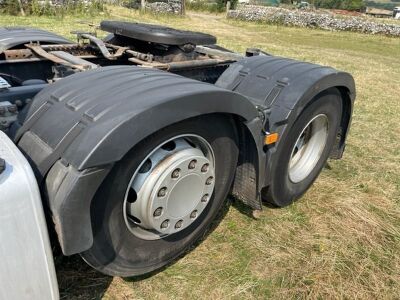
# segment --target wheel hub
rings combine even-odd
[[[181,179],[173,186],[169,196],[167,202],[166,208],[169,216],[177,218],[182,218],[190,214],[199,203],[203,194],[204,188],[204,178],[196,173],[189,173]]]
[[[150,240],[158,239],[185,229],[199,217],[206,207],[213,192],[215,184],[214,161],[211,148],[204,139],[190,137],[193,143],[182,137],[172,139],[174,145],[173,149],[161,146],[157,148],[147,157],[134,175],[127,193],[125,208],[126,222],[132,233],[141,238]],[[136,195],[135,201],[129,202],[129,193],[133,190]]]
[[[302,182],[312,171],[317,164],[321,156],[326,144],[328,136],[328,117],[324,114],[319,114],[309,121],[307,125],[306,125],[297,139],[292,151],[289,163],[289,171],[288,169],[289,179],[294,183]]]

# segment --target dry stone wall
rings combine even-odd
[[[330,14],[304,10],[291,10],[282,8],[270,7],[264,7],[247,5],[228,12],[228,17],[248,21],[257,21],[290,26],[318,28],[335,31],[353,31],[371,34],[382,34],[392,36],[400,36],[400,21],[399,25],[376,22],[360,17],[339,17]]]

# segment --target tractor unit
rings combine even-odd
[[[259,49],[250,48],[242,55],[219,46],[214,35],[178,30],[157,25],[111,21],[102,21],[99,28],[109,33],[104,40],[89,32],[75,32],[78,41],[73,41],[50,32],[31,28],[0,28],[0,198],[1,240],[0,253],[4,265],[0,272],[2,284],[0,299],[55,299],[58,294],[49,236],[52,232],[64,255],[80,254],[84,261],[97,270],[111,276],[137,276],[162,268],[178,258],[204,236],[221,211],[229,195],[255,210],[261,210],[263,201],[278,207],[287,206],[302,196],[318,176],[329,158],[341,159],[350,124],[355,96],[355,84],[351,75],[328,67],[271,55]]]

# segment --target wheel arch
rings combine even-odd
[[[30,42],[42,42],[52,44],[68,44],[73,42],[65,38],[53,33],[43,30],[25,27],[4,27],[0,29],[0,54],[4,51],[10,49],[20,46]]]
[[[343,153],[346,139],[350,124],[352,111],[356,94],[354,78],[348,73],[339,71],[332,68],[274,56],[256,56],[247,58],[231,65],[220,77],[216,85],[239,93],[246,96],[259,110],[263,114],[264,120],[263,128],[265,132],[275,132],[279,134],[279,141],[271,146],[266,147],[266,158],[264,162],[263,182],[258,187],[262,188],[268,186],[273,174],[271,174],[271,165],[274,160],[274,154],[280,140],[284,139],[286,133],[304,109],[308,105],[321,93],[332,88],[339,89],[343,102],[343,111],[341,121],[340,137],[332,151],[331,157],[340,158]]]
[[[276,124],[278,128],[282,124],[288,124],[284,128],[290,128],[291,124],[299,117],[303,110],[322,94],[331,91],[336,91],[339,93],[342,100],[342,112],[339,130],[337,140],[331,152],[330,158],[339,159],[342,157],[348,132],[350,127],[353,108],[355,97],[355,86],[353,78],[350,74],[343,72],[336,72],[335,73],[325,74],[321,74],[321,79],[308,83],[308,88],[297,101],[293,101],[291,105],[285,106],[291,108],[289,113],[285,119],[280,121],[275,122],[275,124],[270,124],[271,128]],[[302,90],[299,90],[299,94],[301,95]]]
[[[93,242],[90,213],[91,200],[101,183],[106,177],[115,162],[120,160],[135,145],[153,133],[169,125],[191,118],[207,114],[224,114],[232,116],[237,120],[252,123],[258,116],[258,112],[252,103],[244,96],[207,84],[162,71],[150,70],[128,66],[114,66],[81,73],[65,78],[41,91],[34,99],[26,118],[13,128],[14,139],[30,161],[36,172],[38,180],[42,183],[63,253],[69,255],[87,250]]]
[[[50,169],[45,178],[44,187],[51,214],[55,227],[60,245],[62,250],[65,255],[71,255],[82,252],[90,248],[93,242],[93,234],[91,220],[92,219],[90,209],[92,201],[98,189],[112,169],[115,163],[104,164],[89,168],[79,171],[63,159],[59,159]],[[232,195],[249,206],[261,209],[261,195],[257,192],[260,178],[259,169],[259,157],[257,154],[257,149],[255,136],[242,117],[231,113],[211,113],[200,116],[215,115],[227,116],[231,118],[235,127],[233,128],[237,135],[239,147],[239,160],[232,188]],[[149,134],[135,144],[140,144],[140,143],[153,134]],[[126,151],[126,156],[136,145]],[[192,119],[188,118],[181,121],[180,122]],[[169,124],[171,126],[177,123]]]
[[[224,99],[225,103],[215,106],[214,100],[218,98],[227,96],[219,93],[207,93],[200,96],[210,97],[205,101],[196,95],[189,100],[189,97],[176,98],[151,109],[147,109],[138,115],[133,116],[125,121],[121,122],[117,120],[117,126],[113,127],[112,130],[102,129],[103,132],[108,132],[101,142],[93,146],[88,146],[92,151],[87,150],[88,155],[80,161],[75,158],[72,149],[65,153],[68,160],[73,161],[79,170],[95,167],[93,166],[108,164],[119,160],[131,149],[137,144],[152,134],[164,128],[191,118],[213,114],[229,115],[237,119],[248,120],[257,117],[256,112],[251,103],[246,104],[252,105],[245,108],[238,98],[234,99]],[[93,132],[89,131],[76,140],[77,145],[91,136]],[[149,124],[139,131],[131,132],[137,124]],[[120,144],[125,140],[129,141],[121,148],[114,149],[113,145]],[[171,113],[171,107],[180,108],[178,111]],[[235,105],[225,106],[231,100]],[[164,116],[155,121],[154,116]],[[113,124],[111,126],[115,124],[114,120],[109,122]],[[202,101],[201,106],[196,105]]]

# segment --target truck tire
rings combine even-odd
[[[326,162],[333,147],[340,123],[342,112],[342,101],[340,93],[336,88],[332,88],[321,93],[304,109],[288,131],[287,135],[283,136],[278,146],[272,162],[271,171],[273,175],[271,184],[263,194],[263,199],[272,204],[279,207],[283,207],[292,203],[303,195],[312,184],[318,176]]]
[[[88,264],[104,274],[123,277],[141,275],[163,267],[177,258],[205,234],[222,207],[232,184],[238,157],[237,139],[233,120],[223,115],[207,115],[186,120],[167,127],[150,136],[132,149],[113,169],[97,192],[92,202],[91,213],[94,240],[93,247],[80,254]]]

